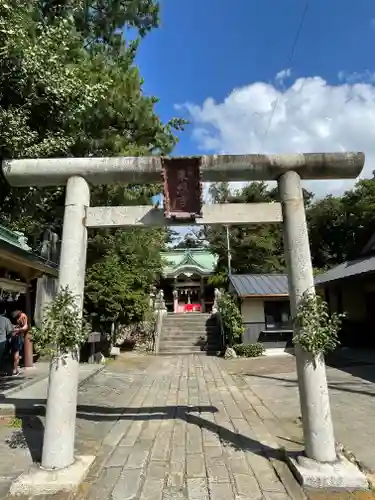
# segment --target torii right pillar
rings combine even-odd
[[[320,355],[314,360],[311,354],[296,346],[295,350],[301,411],[306,454],[288,457],[295,474],[303,485],[313,487],[338,488],[367,488],[367,482],[365,476],[351,463],[337,453],[335,443],[328,390],[324,357]],[[279,195],[282,207],[284,244],[285,258],[287,266],[291,311],[293,317],[295,317],[299,302],[305,291],[315,293],[313,273],[301,180],[299,174],[295,171],[289,170],[278,178]]]

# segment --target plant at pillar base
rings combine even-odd
[[[32,338],[37,351],[42,354],[47,354],[55,357],[59,357],[72,352],[77,354],[81,345],[86,342],[90,331],[90,326],[81,316],[74,294],[67,288],[61,288],[56,297],[45,307],[41,328],[32,328]]]
[[[244,330],[241,314],[237,305],[232,297],[229,293],[222,293],[218,300],[218,311],[220,316],[226,339],[226,343],[230,346],[234,344],[238,344],[242,342],[242,337]]]
[[[305,292],[302,297],[299,304],[294,322],[295,326],[295,334],[293,338],[293,343],[312,355],[314,359],[320,355],[324,355],[333,350],[340,344],[338,336],[345,314],[329,313],[328,305],[320,296],[313,293]]]

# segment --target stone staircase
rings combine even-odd
[[[215,318],[209,314],[195,313],[177,314],[169,313],[163,320],[162,329],[159,346],[159,355],[196,354],[203,354],[214,355],[220,348],[220,337]]]

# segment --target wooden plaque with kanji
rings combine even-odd
[[[200,158],[191,157],[193,158],[180,158],[176,159],[170,158],[163,158],[163,165],[164,197],[164,211],[166,219],[178,219],[181,221],[191,221],[198,217],[202,217],[202,190],[200,168]]]

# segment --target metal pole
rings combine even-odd
[[[228,274],[230,277],[231,273],[231,258],[232,260],[230,249],[230,244],[229,231],[229,227],[227,224],[226,229],[227,246],[227,250],[228,268]]]

